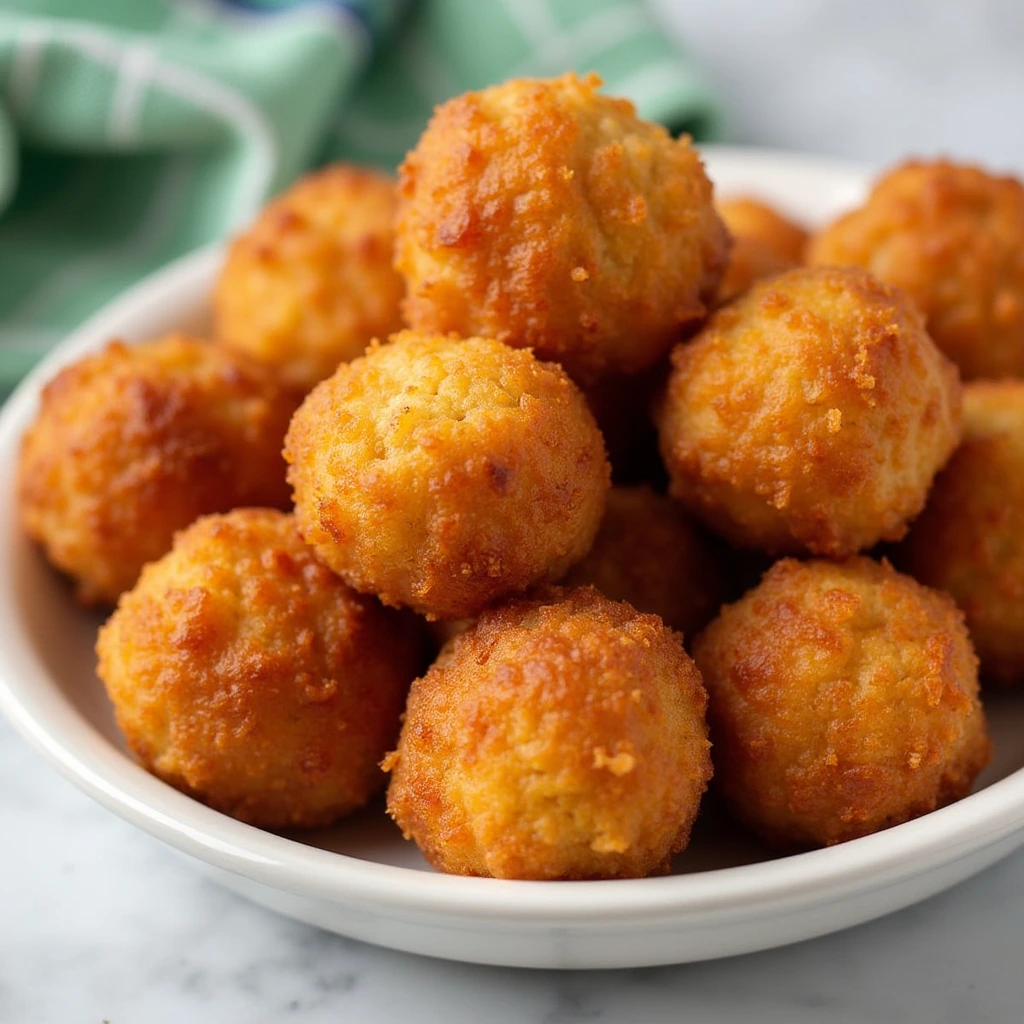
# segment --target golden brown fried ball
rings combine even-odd
[[[555,588],[533,600],[518,600],[483,615],[474,627],[449,643],[427,675],[413,683],[398,749],[384,764],[392,774],[388,797],[388,812],[437,869],[456,874],[526,879],[570,879],[636,877],[668,871],[671,856],[685,848],[711,771],[705,721],[706,696],[699,675],[676,635],[655,616],[640,614],[585,587],[565,592]]]
[[[98,638],[99,671],[129,745],[146,768],[176,787],[237,818],[267,828],[325,825],[364,804],[386,781],[377,763],[397,738],[404,697],[418,667],[419,627],[413,618],[383,608],[374,599],[355,593],[318,561],[301,539],[292,516],[264,509],[242,509],[204,518],[177,535],[172,552],[146,567],[136,587],[124,597]]]
[[[323,560],[358,590],[376,594],[387,604],[409,607],[432,618],[454,619],[474,616],[489,603],[538,582],[558,578],[590,548],[602,515],[610,476],[602,439],[579,391],[560,368],[490,339],[425,336],[403,331],[387,345],[373,347],[365,357],[343,366],[309,395],[292,422],[285,449],[300,528]]]
[[[305,391],[335,371],[339,363],[360,356],[373,338],[384,337],[402,327],[400,304],[405,287],[393,267],[395,186],[391,178],[369,169],[337,164],[308,175],[266,207],[255,223],[232,243],[214,294],[216,333],[222,343],[272,368],[285,384]]]
[[[716,203],[719,214],[734,238],[756,240],[789,266],[799,265],[802,261],[808,238],[807,232],[800,226],[787,218],[771,205],[750,196],[734,196],[720,199]]]
[[[405,311],[409,324],[422,331],[486,335],[518,347],[532,346],[540,358],[560,361],[574,378],[583,383],[614,373],[635,373],[655,364],[668,350],[683,327],[703,318],[728,259],[728,236],[712,205],[712,187],[688,138],[674,139],[661,127],[637,119],[631,102],[598,95],[599,77],[569,74],[550,80],[514,80],[451,100],[438,108],[420,140],[401,168],[395,264],[407,281]]]
[[[81,602],[111,604],[135,583],[143,564],[164,554],[171,546],[173,535],[200,515],[250,504],[286,507],[289,498],[280,446],[298,398],[269,381],[257,368],[216,347],[178,334],[134,346],[116,342],[66,368],[43,389],[41,408],[22,445],[18,484],[21,519],[28,534],[40,543],[51,561],[75,580]]]
[[[935,482],[926,509],[912,527],[900,555],[903,567],[922,582],[949,592],[964,612],[985,680],[1004,685],[1024,683],[1024,382],[1007,381],[995,383],[979,382],[967,385],[964,394],[964,441]]]
[[[768,204],[749,197],[736,197],[717,201],[716,208],[733,238],[733,244],[727,269],[718,289],[718,301],[723,304],[746,290],[756,281],[802,264],[808,235],[804,229],[787,219]]]
[[[925,314],[928,329],[940,348],[958,364],[965,378],[1024,376],[1024,186],[1015,178],[994,176],[976,167],[941,161],[905,163],[880,178],[864,206],[842,217],[811,241],[807,256],[812,263],[861,265],[880,278],[905,290]]]
[[[646,487],[615,487],[609,492],[605,515],[591,552],[568,573],[566,585],[591,584],[610,599],[625,601],[640,611],[656,614],[669,626],[682,633],[687,640],[715,616],[726,597],[727,577],[726,561],[717,541],[707,535],[674,501]]]
[[[673,368],[660,416],[661,449],[671,479],[671,493],[733,543],[775,554],[805,551],[839,557],[903,535],[906,522],[920,511],[935,472],[945,463],[960,438],[961,388],[955,367],[933,345],[916,310],[895,290],[855,268],[800,268],[759,284],[718,312],[695,340],[673,351]]]
[[[895,825],[965,796],[991,755],[984,713],[978,697],[977,662],[960,613],[948,596],[924,587],[885,564],[857,556],[842,563],[783,561],[776,564],[756,588],[723,612],[697,640],[693,654],[707,686],[717,786],[737,815],[772,845],[801,847],[839,843]]]

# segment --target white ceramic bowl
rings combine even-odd
[[[7,482],[0,511],[0,704],[17,729],[69,779],[107,807],[204,865],[225,885],[273,909],[345,935],[407,951],[481,963],[537,967],[626,967],[706,959],[776,946],[850,926],[918,901],[982,869],[1024,842],[1024,698],[989,699],[997,756],[973,796],[918,820],[830,849],[774,860],[710,809],[701,817],[691,848],[677,859],[675,876],[612,882],[538,883],[452,877],[433,873],[376,806],[331,830],[291,838],[258,830],[209,809],[150,776],[126,756],[94,669],[93,642],[99,618],[74,606],[67,585],[48,569],[17,528],[11,488],[20,438],[36,411],[39,388],[60,366],[102,345],[111,335],[137,341],[175,327],[201,327],[207,312],[207,297],[222,254],[218,247],[184,259],[139,285],[84,325],[25,381],[0,415],[0,479]],[[755,192],[809,224],[818,224],[863,195],[865,172],[819,160],[758,151],[708,150],[707,165],[721,193]]]

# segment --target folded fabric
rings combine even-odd
[[[510,77],[552,75],[568,69],[599,71],[611,92],[633,97],[643,115],[704,140],[717,134],[717,110],[695,67],[661,31],[640,0],[254,0],[9,0],[0,14],[0,390],[8,388],[52,344],[126,286],[174,257],[232,231],[249,221],[265,199],[314,163],[345,158],[393,169],[420,133],[434,105],[451,95]]]

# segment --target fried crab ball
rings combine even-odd
[[[604,510],[610,474],[601,436],[580,392],[558,366],[539,362],[530,352],[512,349],[488,338],[461,339],[402,332],[387,345],[373,347],[365,357],[343,366],[309,395],[292,422],[285,447],[300,529],[322,559],[357,590],[378,595],[385,604],[410,607],[432,619],[472,618],[491,602],[545,580],[557,579],[589,550]]]
[[[740,819],[776,847],[806,847],[839,843],[901,823],[965,796],[991,755],[985,718],[978,696],[977,662],[960,613],[947,595],[926,588],[884,564],[858,556],[843,562],[781,560],[765,576],[761,584],[723,612],[696,641],[693,655],[707,685],[717,787]]]
[[[718,289],[718,301],[724,303],[746,290],[756,281],[799,265],[803,262],[803,256],[808,234],[798,225],[790,221],[769,205],[748,196],[719,200],[716,204],[717,210],[733,238],[733,244],[727,269]]]
[[[964,396],[964,440],[935,482],[924,513],[914,523],[900,555],[902,566],[923,583],[948,591],[963,611],[980,661],[983,680],[1008,686],[1024,682],[1024,382],[1007,381],[994,383],[978,382],[966,386]]]
[[[181,790],[234,817],[265,828],[326,825],[364,804],[386,781],[377,764],[396,739],[405,696],[419,665],[419,627],[413,618],[381,607],[374,599],[355,593],[318,561],[300,537],[292,516],[266,509],[242,509],[201,519],[177,536],[171,553],[146,567],[136,587],[125,596],[98,638],[99,670],[130,748],[147,769]]]
[[[934,474],[946,462],[959,440],[961,427],[961,387],[955,367],[933,345],[916,310],[897,291],[856,268],[797,269],[758,284],[718,312],[695,340],[673,351],[673,368],[660,412],[661,445],[673,495],[733,543],[772,554],[809,552],[839,557],[903,535],[906,522],[921,510]]]
[[[270,367],[285,384],[305,391],[334,372],[339,363],[361,355],[372,338],[385,336],[401,327],[400,304],[405,286],[392,266],[395,187],[390,177],[367,169],[337,164],[308,175],[266,207],[255,223],[232,243],[214,294],[216,334],[222,343]]]
[[[939,347],[958,364],[965,378],[1024,376],[1024,186],[1015,178],[994,176],[976,167],[943,161],[910,162],[896,168],[878,180],[864,205],[836,221],[810,242],[807,258],[814,263],[858,265],[907,292],[926,317],[927,327]]]
[[[75,580],[79,600],[87,604],[111,604],[136,581],[143,565],[169,551],[174,533],[201,515],[250,504],[286,507],[289,497],[280,447],[298,399],[267,379],[257,368],[216,347],[182,335],[172,335],[130,347],[117,341],[65,368],[43,390],[40,412],[23,439],[17,483],[21,519],[27,533],[41,544],[51,562]]]
[[[412,685],[399,747],[384,763],[391,774],[387,809],[407,837],[414,840],[434,867],[455,874],[524,879],[584,879],[637,877],[669,870],[671,856],[684,849],[711,772],[705,721],[706,696],[699,675],[676,634],[652,617],[583,587],[568,591],[553,589],[534,600],[517,600],[481,616],[476,625],[449,643],[428,673]]]
[[[591,584],[610,599],[625,601],[640,611],[656,614],[669,626],[688,638],[706,625],[717,613],[726,596],[726,565],[718,544],[671,499],[642,487],[614,487],[608,494],[606,512],[594,544],[588,555],[570,571],[565,584]]]
[[[406,316],[411,326],[422,331],[485,335],[518,347],[532,347],[540,358],[559,361],[580,384],[616,373],[635,373],[653,365],[666,353],[683,328],[703,318],[728,258],[728,236],[712,204],[712,187],[688,138],[673,139],[662,127],[637,119],[632,103],[598,94],[599,77],[569,74],[549,80],[515,80],[455,98],[438,107],[425,132],[401,168],[395,263],[407,282]]]

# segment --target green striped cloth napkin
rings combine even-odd
[[[184,252],[235,230],[252,218],[264,200],[311,165],[343,158],[393,169],[416,139],[435,104],[457,93],[511,77],[552,75],[570,69],[599,71],[611,92],[632,97],[643,115],[705,140],[717,133],[717,111],[697,70],[656,24],[639,0],[294,0],[5,0],[0,8],[0,392],[7,390],[48,347],[130,283]]]

